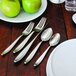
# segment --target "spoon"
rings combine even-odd
[[[51,37],[53,33],[52,28],[47,28],[41,35],[41,40],[34,49],[26,59],[24,62],[24,64],[27,64],[34,56],[38,49],[42,43],[44,41],[48,41]]]
[[[8,53],[8,51],[9,53],[11,49],[12,49],[22,36],[27,36],[32,30],[34,26],[34,23],[32,22],[31,21],[27,27],[17,39],[7,48],[0,54],[3,55],[4,55]]]
[[[58,33],[54,34],[51,38],[49,42],[50,45],[44,52],[37,60],[34,65],[34,67],[38,66],[42,61],[47,53],[51,46],[54,46],[58,44],[60,40],[60,35],[61,34]]]
[[[26,54],[30,48],[33,43],[40,33],[38,34],[37,34],[33,40],[23,49],[15,59],[14,61],[15,63],[21,60]],[[52,34],[52,30],[53,29],[49,28],[47,29],[42,33],[41,38],[42,39],[41,44],[42,42],[43,41],[45,41],[49,40]]]

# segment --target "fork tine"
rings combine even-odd
[[[33,28],[35,23],[34,22],[30,22],[26,29],[21,33],[24,35],[29,34],[31,32]]]
[[[43,16],[35,28],[35,30],[42,30],[43,29],[47,19],[44,17]]]

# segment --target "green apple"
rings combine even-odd
[[[1,7],[1,0],[0,2],[0,9]]]
[[[18,0],[2,0],[1,3],[0,8],[1,6],[1,10],[4,15],[8,17],[14,17],[18,15],[20,11],[20,4]]]
[[[22,0],[22,6],[25,12],[30,13],[36,13],[39,9],[41,5],[42,1],[41,3],[41,0]]]

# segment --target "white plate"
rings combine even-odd
[[[65,0],[50,0],[50,2],[57,4],[63,3]]]
[[[69,40],[68,40],[62,43],[56,47],[50,55],[50,56],[47,63],[46,70],[47,76],[76,76],[76,39],[71,39]]]
[[[18,23],[31,21],[31,20],[35,19],[41,15],[42,15],[45,10],[46,10],[47,6],[47,0],[42,0],[42,4],[39,11],[37,13],[33,14],[28,14],[26,13],[22,10],[18,16],[14,18],[9,18],[5,16],[1,13],[1,10],[0,13],[0,19],[8,22]]]
[[[72,17],[72,19],[76,25],[76,12]]]

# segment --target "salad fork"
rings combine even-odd
[[[35,23],[31,22],[29,24],[19,37],[7,48],[0,54],[3,55],[4,55],[8,53],[8,51],[9,53],[11,49],[12,49],[22,36],[27,36],[29,33],[30,35],[30,33],[32,30],[34,26],[34,24]]]
[[[21,60],[26,54],[35,40],[39,35],[41,32],[39,32],[31,42],[23,49],[15,59],[14,61],[15,63]],[[37,29],[37,27],[39,28],[35,31],[40,31],[38,30],[42,31],[42,29],[43,29],[46,22],[46,18],[43,17],[40,21],[39,23],[36,27]],[[34,34],[34,31],[33,32]]]
[[[40,32],[43,28],[45,24],[46,20],[45,16],[44,18],[43,16],[35,28],[34,31],[33,31],[24,39],[20,45],[18,45],[18,47],[12,52],[14,53],[18,52],[23,48],[30,38],[34,33],[35,32]]]

